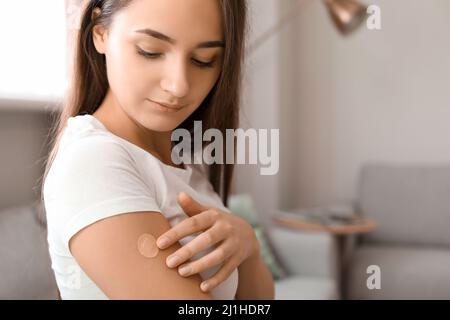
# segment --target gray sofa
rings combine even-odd
[[[344,297],[350,299],[450,299],[450,165],[426,165],[368,164],[361,169],[359,181],[356,208],[362,215],[375,219],[380,226],[376,231],[356,238],[345,271]],[[367,273],[367,268],[372,265],[379,266],[380,276],[380,288],[368,289],[367,278],[374,273]]]
[[[2,276],[0,287],[0,299],[57,299],[57,289],[54,275],[50,267],[50,258],[48,253],[44,223],[41,206],[36,203],[3,209],[0,213],[0,272]]]

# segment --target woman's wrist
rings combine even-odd
[[[253,248],[250,253],[248,257],[245,261],[258,261],[260,257],[260,245],[255,233],[254,232],[254,237],[253,241],[254,245],[251,247]]]

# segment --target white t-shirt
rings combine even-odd
[[[198,164],[185,164],[185,170],[165,164],[148,152],[134,144],[113,134],[97,119],[91,115],[80,115],[69,118],[58,148],[57,154],[49,171],[43,188],[48,230],[47,240],[53,269],[62,299],[107,299],[107,297],[93,281],[85,274],[70,252],[68,245],[70,238],[83,228],[99,220],[126,212],[149,211],[161,212],[173,227],[188,217],[176,201],[179,192],[185,191],[200,203],[230,212],[223,204],[220,197],[214,190],[206,175],[205,166]],[[235,269],[229,278],[211,291],[214,299],[234,299],[238,284],[238,269]],[[204,280],[209,278],[219,270],[221,264],[199,273]],[[182,246],[196,237],[197,233],[179,240]],[[210,247],[190,259],[196,260],[214,249]]]

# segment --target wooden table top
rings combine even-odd
[[[350,223],[328,224],[323,224],[305,219],[301,217],[288,217],[275,214],[272,218],[277,224],[282,225],[289,228],[311,231],[326,232],[335,234],[340,235],[345,235],[370,232],[376,229],[378,225],[374,220],[365,217],[361,217],[355,220]]]

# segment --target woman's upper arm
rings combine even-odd
[[[145,257],[138,250],[138,238],[145,233],[151,234],[156,239],[170,228],[170,224],[160,212],[136,212],[112,216],[94,223],[81,230],[70,239],[69,246],[71,253],[84,271],[110,299],[212,299],[211,294],[202,292],[200,288],[201,278],[199,274],[188,277],[183,277],[178,274],[177,268],[169,268],[166,264],[166,258],[181,247],[178,242],[166,249],[160,250],[155,257]]]

